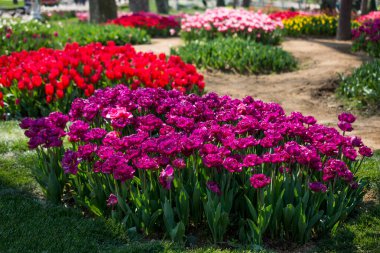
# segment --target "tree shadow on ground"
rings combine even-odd
[[[352,52],[351,47],[352,49],[352,44],[347,42],[348,41],[339,41],[334,38],[308,38],[307,40],[317,43],[335,50],[341,53],[349,55],[356,57],[362,61],[367,61],[372,59],[364,53],[360,52],[356,53]]]

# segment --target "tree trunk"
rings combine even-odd
[[[90,22],[97,23],[102,23],[107,21],[111,19],[115,19],[117,16],[117,8],[115,0],[91,0],[89,1],[90,11]]]
[[[158,12],[162,14],[168,14],[169,12],[169,5],[168,0],[156,0],[156,4]]]
[[[337,39],[340,40],[350,40],[352,35],[351,34],[351,18],[352,0],[341,0],[340,12],[339,19],[337,34]]]
[[[361,8],[361,15],[364,15],[368,13],[368,0],[362,0],[361,3],[360,10]]]
[[[369,9],[369,11],[376,11],[377,10],[376,1],[377,0],[370,0]]]
[[[145,12],[149,12],[149,0],[129,0],[129,7],[131,11],[135,13],[136,12],[141,12],[141,11]]]
[[[238,2],[238,0],[233,0],[233,7],[234,9],[237,8]]]
[[[217,0],[217,7],[224,7],[225,5],[225,0]]]
[[[251,3],[251,0],[243,0],[242,2],[242,6],[246,8],[249,8]]]

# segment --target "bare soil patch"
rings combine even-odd
[[[229,95],[236,98],[241,98],[249,96],[268,102],[280,103],[287,113],[298,111],[306,115],[312,115],[321,123],[336,127],[338,113],[344,110],[343,105],[335,98],[334,91],[339,82],[338,73],[346,74],[361,65],[363,61],[368,60],[364,55],[350,53],[351,43],[338,41],[330,39],[287,39],[282,44],[283,49],[293,54],[299,62],[299,69],[293,72],[267,75],[244,75],[216,72],[204,72],[207,91],[212,91],[222,95]],[[361,136],[365,143],[374,149],[380,149],[380,115],[365,116],[359,115],[352,134]],[[179,38],[170,38],[168,39],[154,39],[151,45],[136,46],[136,50],[168,53],[171,47],[181,46],[182,42]]]

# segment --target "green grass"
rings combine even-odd
[[[128,5],[120,5],[122,6],[118,6],[118,12],[130,12],[129,7]]]
[[[222,249],[208,244],[191,248],[174,244],[167,241],[143,239],[137,234],[126,231],[120,226],[109,220],[85,216],[77,209],[49,204],[42,198],[36,182],[30,172],[37,154],[26,150],[26,140],[15,121],[0,122],[0,245],[0,252],[108,252],[127,253],[150,252],[167,252],[210,253],[214,252],[225,253],[252,252],[252,250],[232,249],[226,244],[227,249]],[[380,176],[380,150],[375,153],[373,158],[367,160],[359,173],[360,177],[367,177],[370,181],[369,189],[371,197],[358,207],[353,214],[334,231],[329,235],[311,244],[307,251],[303,250],[301,252],[379,252],[380,246],[380,206],[379,202]],[[261,252],[272,252],[264,250]]]
[[[16,4],[13,3],[13,0],[0,0],[0,9],[12,9],[19,8],[24,6],[24,0],[18,0],[18,3]]]
[[[36,158],[35,152],[26,152],[24,153],[10,153],[2,154],[0,158],[0,189],[5,189],[10,188],[24,191],[29,192],[38,190],[37,184],[32,175],[31,170],[31,166],[33,166],[34,161]]]
[[[27,144],[26,146],[27,141],[26,138],[21,138],[23,137],[23,133],[21,129],[19,127],[17,122],[13,121],[9,121],[7,122],[2,122],[2,124],[0,124],[0,131],[1,135],[0,140],[0,155],[1,155],[8,152],[23,151],[27,151]]]
[[[157,13],[157,8],[155,0],[149,0],[150,13],[151,12]]]
[[[380,205],[378,204],[367,204],[356,209],[353,218],[349,220],[331,234],[330,238],[322,239],[318,244],[319,252],[379,252],[380,224]]]

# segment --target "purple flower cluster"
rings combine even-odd
[[[353,30],[352,29],[353,43],[353,51],[363,50],[367,52],[371,56],[376,57],[380,57],[380,20],[378,17],[377,19],[373,19],[365,21],[361,26]]]
[[[339,122],[338,125],[338,126],[342,131],[346,132],[350,132],[354,129],[353,128],[351,124],[355,122],[356,119],[355,116],[350,113],[341,113],[338,117]]]
[[[366,36],[366,40],[368,41],[379,42],[380,40],[380,19],[376,19],[372,20],[369,20],[364,22],[359,28],[352,30],[353,39],[355,40],[364,34]]]
[[[272,179],[264,174],[254,174],[250,179],[251,184],[254,188],[259,189],[264,187],[270,184],[271,180]]]
[[[202,97],[192,94],[186,95],[174,90],[169,91],[161,89],[143,89],[131,90],[122,85],[97,91],[88,99],[75,99],[69,114],[71,124],[67,133],[69,139],[77,148],[73,150],[67,150],[61,165],[67,173],[76,173],[79,166],[84,162],[96,173],[112,174],[116,180],[124,182],[134,177],[135,171],[140,170],[160,171],[159,180],[164,189],[170,189],[176,170],[185,170],[190,160],[198,159],[201,167],[208,171],[254,174],[251,179],[252,187],[261,188],[270,183],[271,179],[262,173],[268,174],[265,168],[274,168],[276,173],[290,173],[297,168],[301,168],[304,173],[311,173],[321,181],[328,181],[337,178],[351,185],[355,180],[347,164],[357,159],[358,153],[363,156],[372,156],[372,151],[357,137],[342,136],[336,129],[318,124],[313,117],[294,112],[287,116],[279,105],[274,103],[267,103],[248,97],[241,100],[210,93]],[[34,121],[29,119],[23,121],[22,126],[29,129],[26,133],[34,147],[40,132],[48,133],[43,140],[44,147],[49,147],[46,138],[59,139],[66,134],[62,129],[67,121],[67,116],[53,114],[46,118]],[[350,125],[356,119],[353,115],[345,113],[339,116],[339,121]],[[206,187],[220,195],[220,189],[211,177]]]
[[[28,145],[30,149],[34,149],[38,147],[49,148],[62,146],[62,138],[67,134],[64,130],[68,121],[69,121],[69,117],[59,112],[53,112],[47,117],[36,119],[26,118],[20,123],[20,127],[25,130],[25,136],[29,137]]]

